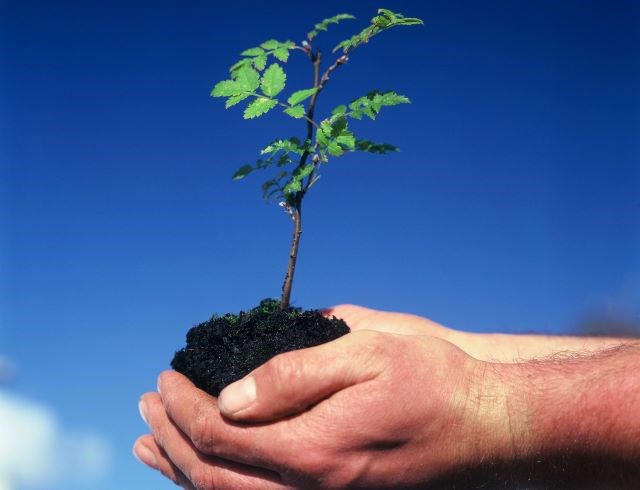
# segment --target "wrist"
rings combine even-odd
[[[527,487],[569,489],[600,488],[633,489],[640,479],[640,396],[640,343],[587,356],[509,364],[476,362],[465,406],[465,422],[462,426],[457,471],[436,488],[468,487],[480,484],[493,488]]]
[[[492,371],[501,382],[506,398],[507,418],[513,443],[513,458],[536,458],[542,455],[566,456],[577,455],[589,457],[615,452],[625,457],[640,457],[640,425],[637,415],[640,411],[640,401],[637,395],[640,389],[640,345],[626,345],[592,354],[510,364],[492,364]]]

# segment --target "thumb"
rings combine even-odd
[[[378,350],[371,347],[383,343],[386,335],[375,332],[364,331],[351,333],[331,342],[314,347],[279,354],[240,380],[233,383],[222,390],[218,399],[218,406],[223,415],[234,420],[252,422],[270,421],[300,412],[339,391],[350,386],[375,378],[381,371],[380,363],[372,362]]]

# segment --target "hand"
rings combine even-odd
[[[195,388],[186,378],[172,371],[164,372],[158,381],[161,394],[151,393],[142,396],[141,407],[153,434],[138,439],[135,450],[145,462],[184,487],[200,489],[219,488],[356,488],[420,486],[458,468],[475,465],[482,458],[509,458],[511,440],[501,421],[507,417],[497,381],[489,378],[491,370],[449,342],[424,335],[404,335],[367,331],[356,331],[333,342],[312,348],[279,355],[242,380],[225,389],[218,400]]]

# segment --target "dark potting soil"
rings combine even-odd
[[[281,311],[277,300],[263,300],[258,307],[248,312],[216,316],[190,329],[186,335],[187,345],[176,353],[171,363],[172,368],[188,377],[197,387],[216,397],[225,386],[241,378],[279,353],[315,346],[336,339],[349,332],[349,328],[343,320],[334,317],[326,319],[319,310],[303,311],[297,308]]]

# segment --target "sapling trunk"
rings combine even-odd
[[[306,192],[313,180],[309,179],[305,188],[298,192],[291,210],[291,216],[294,222],[294,226],[287,269],[282,289],[281,302],[280,310],[287,311],[290,307],[290,301],[293,281],[302,231],[302,201]],[[313,65],[313,87],[317,90],[311,97],[306,115],[307,135],[307,141],[313,141],[314,133],[314,114],[315,106],[318,94],[321,87],[320,74],[321,52],[314,53],[309,47],[307,53]],[[299,168],[304,167],[309,156],[309,152],[307,148],[301,156],[298,166]]]
[[[284,311],[288,310],[290,306],[290,301],[292,286],[297,259],[299,244],[302,231],[302,220],[300,208],[297,208],[292,211],[292,216],[294,223],[294,227],[288,265],[282,290],[281,304],[280,308]]]

